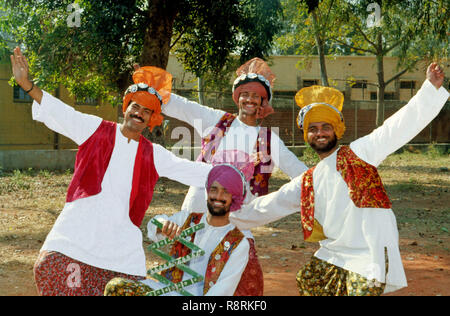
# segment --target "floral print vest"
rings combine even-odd
[[[257,158],[259,164],[255,165],[254,174],[250,182],[250,189],[253,195],[260,196],[268,194],[269,182],[273,169],[273,163],[271,157],[271,131],[270,127],[261,127],[257,139],[254,149],[254,154],[258,153]],[[203,138],[201,152],[197,160],[207,163],[210,161],[216,152],[222,139],[237,116],[229,113],[225,113],[213,129],[210,134]]]
[[[341,174],[349,189],[349,197],[358,208],[391,208],[392,204],[389,199],[380,177],[376,168],[360,159],[348,146],[341,146],[337,154],[337,171]],[[319,222],[314,218],[314,197],[313,174],[315,166],[304,173],[302,181],[301,208],[301,224],[303,229],[304,239],[306,241],[314,242],[326,239],[323,229]]]

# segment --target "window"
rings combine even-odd
[[[13,89],[13,94],[14,102],[32,102],[32,98],[19,86],[14,86]]]
[[[274,91],[273,94],[274,98],[281,97],[281,98],[286,97],[294,97],[296,95],[297,91]]]
[[[315,85],[318,85],[319,84],[319,80],[314,80],[314,79],[312,80],[303,80],[303,87],[307,87]]]
[[[417,82],[413,81],[401,81],[400,84],[400,89],[416,89],[416,85],[415,83]]]
[[[367,89],[367,80],[356,80],[356,83],[351,87],[354,88]]]
[[[386,92],[384,95],[384,100],[395,100],[395,93],[393,92]],[[377,92],[371,92],[370,95],[370,100],[377,100]]]

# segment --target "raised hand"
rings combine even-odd
[[[26,92],[32,87],[32,83],[29,79],[29,69],[27,59],[23,56],[19,46],[14,49],[13,55],[10,56],[11,58],[12,71],[16,81]]]
[[[23,56],[19,46],[14,49],[13,55],[10,56],[11,60],[12,70],[14,77],[16,81],[36,102],[40,104],[42,100],[43,94],[42,90],[35,86],[29,79],[29,69],[27,59]]]
[[[427,68],[426,78],[438,89],[442,86],[444,79],[445,75],[444,72],[440,66],[435,62],[434,62]]]

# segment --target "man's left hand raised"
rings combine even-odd
[[[445,75],[443,69],[435,62],[434,62],[427,68],[426,78],[438,89],[442,86],[444,79]]]

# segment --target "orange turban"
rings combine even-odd
[[[343,94],[338,90],[333,88],[320,86],[312,86],[301,89],[296,95],[295,98],[296,103],[301,109],[297,119],[297,125],[303,130],[305,143],[307,140],[307,133],[308,127],[311,122],[326,122],[332,125],[337,138],[337,139],[341,139],[345,131],[345,125],[344,118],[341,111],[343,106],[344,98]]]
[[[133,101],[154,111],[148,125],[151,132],[155,126],[159,126],[163,121],[163,117],[161,114],[161,107],[162,103],[166,104],[170,99],[172,84],[172,75],[166,71],[160,68],[151,66],[146,66],[140,68],[134,72],[133,76],[132,76],[134,84],[129,87],[126,91],[123,100],[123,112],[125,112],[129,104]]]
[[[238,77],[234,82],[232,91],[234,102],[238,105],[239,96],[242,91],[250,91],[258,93],[263,98],[260,110],[258,111],[257,118],[261,119],[274,112],[273,108],[270,104],[273,96],[272,89],[275,76],[265,61],[259,58],[254,58],[239,67],[236,73]]]

